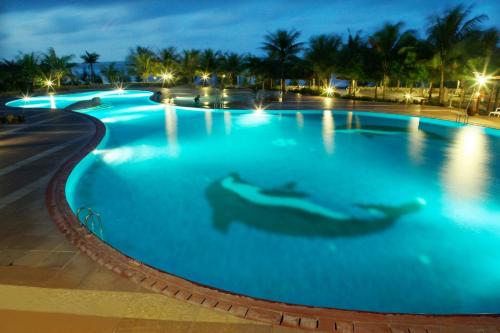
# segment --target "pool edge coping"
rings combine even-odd
[[[369,328],[397,332],[401,329],[432,327],[486,327],[500,327],[500,314],[467,315],[469,314],[446,315],[383,313],[307,306],[264,300],[238,294],[199,284],[149,266],[123,254],[86,230],[80,223],[67,202],[65,188],[69,175],[81,160],[95,149],[104,137],[106,132],[105,124],[93,116],[73,111],[65,110],[65,112],[75,113],[91,121],[95,127],[94,135],[87,144],[60,166],[50,181],[46,191],[46,205],[50,216],[58,228],[70,242],[99,264],[120,275],[129,279],[152,291],[243,318],[282,326],[336,332],[344,328],[351,332],[358,328]]]

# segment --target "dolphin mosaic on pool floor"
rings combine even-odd
[[[306,198],[308,194],[294,190],[295,183],[290,183],[282,188],[264,189],[246,182],[238,175],[234,173],[209,185],[206,191],[206,196],[213,209],[213,219],[215,227],[219,230],[226,231],[232,222],[240,222],[254,228],[270,232],[307,237],[320,237],[353,236],[376,232],[387,228],[396,222],[399,217],[418,211],[426,202],[419,198],[404,204],[394,206],[370,204],[358,204],[357,206],[365,211],[365,218],[356,217],[318,205]]]

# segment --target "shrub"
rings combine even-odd
[[[0,123],[5,124],[19,124],[24,122],[25,121],[25,117],[23,115],[19,115],[17,116],[12,114],[8,114],[5,116],[0,116]]]

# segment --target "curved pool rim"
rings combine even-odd
[[[99,119],[80,112],[65,110],[61,112],[75,113],[91,121],[96,129],[94,136],[80,151],[62,164],[50,181],[46,193],[46,202],[49,214],[62,233],[76,246],[101,265],[124,277],[131,279],[145,288],[196,304],[231,314],[243,318],[261,321],[276,325],[333,331],[338,324],[358,325],[367,327],[419,327],[427,325],[437,326],[500,327],[500,314],[409,314],[352,310],[323,307],[308,306],[261,299],[231,292],[194,282],[142,263],[120,252],[86,230],[80,223],[68,204],[65,190],[68,177],[80,161],[97,147],[106,134],[106,127]],[[453,126],[453,122],[437,118],[418,116],[423,118],[438,119]],[[390,117],[396,115],[392,113],[372,112]],[[284,110],[272,110],[280,113]],[[401,113],[400,116],[410,116]]]

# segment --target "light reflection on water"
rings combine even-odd
[[[165,127],[167,135],[167,151],[168,155],[173,157],[177,157],[179,153],[179,147],[177,141],[177,118],[176,109],[169,105],[165,105]]]
[[[335,127],[334,118],[331,110],[325,110],[324,112],[323,110],[322,125],[322,134],[324,147],[325,151],[329,154],[333,154],[334,152],[334,133]]]
[[[482,198],[486,186],[490,177],[490,170],[488,163],[490,159],[488,138],[483,129],[475,127],[467,126],[456,130],[456,133],[446,152],[446,161],[443,165],[441,172],[442,179],[449,196],[459,199],[477,200]]]
[[[410,157],[415,164],[420,164],[423,160],[424,151],[425,147],[425,134],[421,131],[419,129],[420,122],[420,118],[416,117],[411,117],[408,122],[408,133],[409,137],[408,144],[408,153]]]
[[[304,125],[304,118],[302,113],[300,112],[296,112],[296,119],[297,125],[299,129],[303,129]]]
[[[212,133],[213,120],[212,119],[212,112],[211,110],[207,110],[206,112],[205,110],[205,119],[206,131],[207,135],[211,135]]]
[[[50,108],[52,109],[56,109],[56,103],[55,101],[54,94],[49,94],[50,104]]]
[[[328,97],[327,97],[325,98],[324,99],[324,109],[332,109],[334,103],[332,98]]]
[[[347,129],[351,129],[352,127],[353,112],[351,111],[349,111],[348,113],[347,111],[346,127]]]
[[[225,131],[226,135],[230,135],[231,133],[231,112],[227,111],[224,111],[224,119]]]

